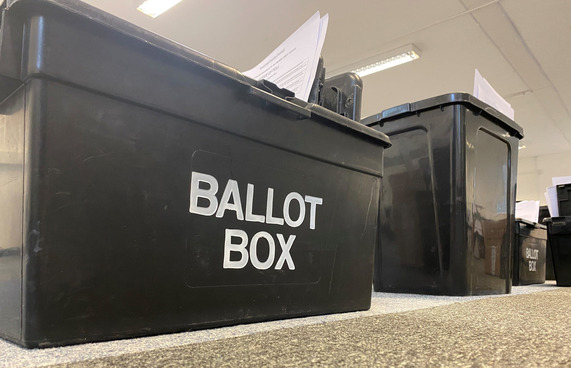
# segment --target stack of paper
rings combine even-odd
[[[245,75],[257,80],[264,79],[273,82],[281,88],[284,88],[294,92],[296,97],[301,99],[307,101],[310,93],[324,42],[328,21],[328,14],[322,17],[318,11],[285,41],[277,48],[265,58],[262,62],[252,69],[244,72]]]
[[[559,210],[557,194],[557,188],[556,190],[557,185],[567,184],[571,183],[571,176],[566,176],[562,177],[552,177],[552,185],[546,189],[545,195],[549,212],[552,217],[556,217],[559,216]]]
[[[516,218],[521,219],[527,220],[534,223],[537,223],[539,218],[539,213],[540,201],[524,201],[516,203],[515,216]]]
[[[482,77],[478,70],[476,68],[475,72],[474,87],[473,95],[477,98],[491,106],[511,119],[514,120],[514,110],[509,103],[498,94],[486,79]]]

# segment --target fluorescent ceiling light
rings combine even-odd
[[[518,149],[520,150],[523,149],[528,148],[524,145],[519,145]]]
[[[153,18],[155,18],[177,4],[183,0],[146,0],[136,9]]]
[[[361,77],[368,75],[418,59],[420,56],[420,51],[413,44],[409,44],[400,48],[387,52],[351,65],[348,67],[352,72],[356,73]]]

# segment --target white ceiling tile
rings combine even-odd
[[[515,120],[524,130],[524,139],[520,142],[527,147],[519,152],[520,157],[531,157],[571,150],[571,144],[561,132],[559,127],[550,117],[543,104],[538,97],[538,92],[533,92],[510,99],[510,102],[515,111]]]
[[[527,0],[506,0],[501,3],[517,30],[521,35],[530,51],[534,56],[557,93],[551,95],[552,101],[546,100],[546,106],[554,106],[547,111],[554,115],[554,121],[571,128],[571,0],[551,0],[547,1]]]
[[[526,86],[502,55],[481,30],[470,15],[464,15],[407,37],[399,42],[403,44],[414,43],[421,49],[421,56],[418,60],[362,78],[364,85],[363,116],[371,115],[383,109],[407,102],[412,102],[446,93],[457,92],[473,92],[474,71],[477,67],[484,76],[496,89],[501,95],[507,95],[522,91]]]

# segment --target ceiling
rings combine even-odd
[[[524,149],[520,150],[520,157],[533,157],[571,150],[571,0],[354,0],[350,2],[327,0],[292,0],[286,1],[264,0],[184,0],[155,20],[137,11],[138,0],[83,0],[88,3],[140,26],[205,54],[240,70],[248,70],[259,62],[319,9],[322,15],[329,13],[329,23],[322,53],[328,71],[338,71],[360,60],[412,43],[421,50],[421,58],[413,62],[364,77],[362,116],[367,116],[393,106],[451,92],[472,92],[476,68],[514,108],[516,122],[524,128]]]

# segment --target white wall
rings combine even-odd
[[[545,205],[546,201],[544,196],[545,188],[552,185],[552,177],[563,176],[571,176],[571,151],[560,153],[527,158],[519,158],[518,163],[517,189],[516,200],[540,200],[541,205]]]
[[[538,181],[539,180],[537,166],[537,157],[532,157],[528,158],[520,158],[518,162],[517,187],[516,200],[542,200],[546,200],[543,198],[539,198],[538,195],[539,190]]]

